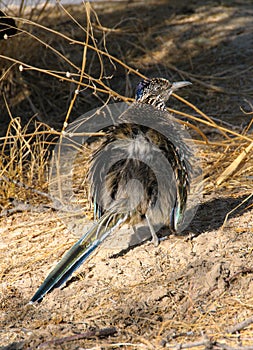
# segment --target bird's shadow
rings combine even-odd
[[[199,206],[195,216],[191,223],[187,229],[186,233],[191,232],[196,236],[209,231],[217,230],[223,226],[227,217],[228,221],[229,219],[240,216],[244,213],[249,211],[251,206],[253,203],[253,197],[251,197],[247,200],[246,200],[250,195],[243,195],[235,198],[233,197],[221,197],[210,200],[203,203]]]
[[[217,230],[222,227],[226,218],[227,214],[231,212],[229,219],[237,217],[250,210],[250,203],[253,203],[253,198],[251,198],[247,201],[243,202],[249,195],[244,195],[236,198],[230,197],[214,198],[199,205],[195,216],[188,228],[184,231],[177,235],[183,236],[196,237],[206,232]],[[130,235],[130,239],[127,247],[120,248],[117,253],[112,253],[108,258],[113,259],[124,255],[133,249],[144,244],[144,243],[152,240],[148,226],[141,226],[136,228],[134,233]],[[168,228],[161,228],[157,233],[159,238],[163,240],[172,234]],[[78,275],[72,278],[69,282],[70,283],[79,278]],[[111,241],[115,240],[115,236],[112,234]],[[120,245],[118,245],[119,249]]]

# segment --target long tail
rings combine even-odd
[[[86,234],[82,236],[80,240],[74,244],[50,273],[31,299],[29,304],[32,304],[37,301],[41,301],[46,294],[54,289],[59,287],[66,282],[71,275],[95,250],[109,235],[113,231],[129,217],[126,213],[107,212],[96,222]]]

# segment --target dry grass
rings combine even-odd
[[[52,124],[59,130],[63,124],[63,131],[73,118],[73,110],[76,103],[81,104],[79,96],[84,91],[90,90],[89,96],[95,97],[102,101],[103,96],[127,102],[132,100],[110,87],[110,80],[105,81],[105,77],[108,67],[125,71],[126,90],[133,91],[130,77],[135,76],[139,78],[145,78],[138,71],[109,53],[106,41],[109,29],[102,26],[96,13],[89,4],[84,8],[86,15],[85,27],[81,25],[67,9],[59,5],[63,16],[75,25],[75,37],[79,31],[83,40],[77,40],[64,31],[59,31],[47,25],[48,19],[49,5],[39,10],[34,10],[30,16],[15,18],[19,25],[19,34],[12,38],[13,43],[4,42],[4,55],[0,55],[2,59],[2,75],[0,83],[4,98],[5,110],[10,115],[14,107],[21,104],[24,99],[38,120],[44,120],[48,113],[43,105],[45,98],[52,107],[67,101],[64,115],[60,114]],[[186,117],[185,124],[194,130],[199,137],[197,143],[207,145],[208,158],[213,158],[212,165],[213,171],[208,182],[209,190],[213,191],[213,186],[220,185],[224,186],[229,184],[225,181],[239,169],[238,178],[247,182],[247,176],[252,170],[252,166],[249,162],[252,150],[252,136],[246,133],[252,124],[252,118],[241,132],[224,126],[208,116],[198,108],[181,97],[175,96],[193,112],[185,113],[170,109],[173,113]],[[23,77],[26,72],[31,72],[34,77],[48,76],[50,80],[43,78],[41,88],[47,93],[47,84],[54,81],[61,83],[50,94],[42,97],[34,80],[28,85],[23,81]],[[24,151],[24,156],[20,156],[17,164],[16,159],[17,155],[11,157],[13,163],[5,166],[1,173],[11,177],[15,163],[20,168],[13,173],[15,177],[21,168],[20,163],[26,156],[27,151],[24,146],[18,152]],[[21,132],[21,125],[19,120],[13,122],[13,116],[6,134],[2,139],[5,143],[13,136],[13,125],[18,124],[17,137],[19,141],[22,136],[26,138],[27,127]],[[81,64],[78,65],[61,49],[70,45],[75,48],[79,48],[83,51]],[[205,135],[205,130],[224,136],[217,141],[209,138]],[[28,151],[32,159],[42,158],[46,152],[41,145],[41,154],[31,154],[32,150]],[[179,71],[185,78],[194,79],[192,75],[185,72]],[[58,69],[50,69],[49,67],[54,65],[56,59],[58,63]],[[23,14],[25,6],[23,2],[18,12]],[[22,48],[21,52],[12,51],[15,46]],[[16,91],[21,81],[22,91]],[[59,134],[48,129],[48,134]],[[36,99],[29,97],[35,92]],[[98,29],[99,41],[95,36]],[[36,129],[33,136],[40,134]],[[34,99],[41,109],[34,105]],[[3,147],[2,157],[5,153],[5,147]],[[213,86],[208,85],[209,88],[216,90]],[[27,116],[22,116],[23,120],[27,120]],[[66,96],[58,99],[57,95]],[[63,110],[58,105],[56,110]],[[47,124],[52,122],[49,117]],[[30,19],[31,15],[37,20]],[[40,169],[43,173],[43,165]],[[37,174],[41,178],[43,174]],[[30,184],[32,175],[28,181]],[[64,65],[66,70],[61,69]],[[40,128],[37,123],[36,128]]]
[[[61,337],[62,333],[81,332],[79,325],[85,312],[85,322],[91,327],[102,327],[109,324],[120,330],[115,341],[86,341],[93,348],[132,348],[157,349],[162,348],[161,341],[168,347],[177,348],[179,343],[186,344],[193,348],[201,348],[193,341],[200,340],[202,348],[208,347],[207,341],[221,341],[234,347],[240,342],[239,335],[228,332],[228,327],[248,317],[252,309],[252,293],[245,294],[246,286],[251,286],[249,273],[242,271],[238,289],[226,290],[219,275],[219,282],[201,291],[202,286],[197,282],[201,268],[196,265],[196,276],[189,272],[189,263],[185,264],[189,251],[183,251],[189,244],[172,237],[168,244],[168,251],[174,245],[182,250],[169,253],[164,247],[157,255],[139,246],[126,262],[122,256],[118,258],[118,263],[124,271],[126,280],[133,272],[128,265],[140,262],[136,269],[142,277],[141,262],[145,262],[148,271],[154,271],[146,278],[140,278],[121,286],[122,280],[121,272],[109,261],[107,266],[105,256],[95,257],[97,278],[89,277],[92,285],[84,279],[80,281],[89,296],[87,303],[83,302],[80,290],[77,295],[66,292],[66,305],[71,308],[81,307],[71,316],[70,310],[66,309],[64,297],[58,294],[60,304],[50,303],[57,309],[52,312],[50,306],[34,310],[28,309],[24,301],[28,298],[35,285],[22,287],[22,275],[27,280],[31,274],[41,279],[45,274],[43,262],[57,260],[76,238],[70,237],[53,213],[23,213],[8,217],[5,210],[13,207],[10,198],[35,204],[48,201],[48,172],[50,152],[62,132],[82,111],[86,111],[110,101],[132,102],[133,88],[140,78],[170,70],[170,78],[179,77],[193,81],[196,85],[188,99],[175,95],[173,100],[178,109],[168,109],[180,118],[188,127],[200,149],[205,178],[204,195],[215,197],[238,198],[236,204],[222,209],[227,215],[223,228],[217,237],[214,231],[204,232],[203,239],[209,248],[208,240],[220,240],[218,252],[231,262],[231,275],[238,273],[240,266],[251,266],[252,242],[249,236],[246,247],[235,240],[247,228],[252,235],[251,227],[246,216],[252,206],[253,140],[253,131],[252,105],[247,101],[248,109],[239,113],[247,120],[242,125],[225,118],[227,101],[235,96],[236,87],[227,88],[218,84],[226,79],[235,79],[238,73],[237,67],[227,70],[227,74],[209,75],[209,65],[200,73],[187,72],[182,61],[180,70],[175,63],[179,55],[185,54],[191,65],[198,64],[200,51],[204,56],[213,44],[223,40],[226,33],[225,29],[221,32],[218,27],[224,25],[221,13],[217,10],[216,22],[212,23],[213,13],[202,23],[201,11],[205,10],[204,5],[195,13],[187,15],[175,15],[162,22],[155,18],[147,24],[147,20],[129,16],[115,24],[113,20],[113,13],[123,14],[122,6],[116,4],[113,11],[106,4],[101,15],[111,17],[105,25],[91,5],[71,6],[53,8],[46,2],[45,6],[28,11],[23,1],[18,11],[12,10],[20,30],[16,36],[3,42],[0,58],[0,77],[2,127],[5,133],[1,135],[0,185],[3,225],[10,229],[12,240],[3,226],[3,252],[8,246],[8,253],[0,273],[8,288],[1,287],[5,294],[1,300],[5,316],[3,327],[6,331],[5,345],[17,339],[25,339],[25,347],[34,346],[50,337]],[[212,103],[205,109],[206,100],[214,101],[223,93],[224,103],[213,104],[215,110],[224,109],[224,116],[209,117],[203,110],[212,112]],[[16,334],[20,334],[21,329],[30,328],[38,331],[30,335],[23,330],[22,336],[12,337],[10,327],[13,317],[17,318]],[[242,332],[243,346],[252,345],[252,324]],[[186,40],[188,23],[197,23],[198,37]],[[236,217],[227,223],[234,209],[241,206],[244,217],[239,225]],[[245,88],[239,97],[249,99],[252,95],[252,87]],[[174,42],[166,28],[168,21],[174,36]],[[11,298],[15,298],[16,315],[11,308]],[[230,225],[234,225],[231,237],[227,238]],[[17,301],[22,291],[25,296],[21,303]],[[223,57],[232,57],[229,47]],[[216,261],[216,254],[210,253],[210,261]],[[158,258],[161,265],[161,271],[155,269]],[[162,7],[157,6],[157,18],[161,15]],[[199,247],[202,237],[197,237],[195,244]],[[232,13],[232,8],[228,8],[226,21]],[[249,73],[249,68],[243,67],[239,71]],[[198,259],[206,260],[205,251]],[[157,38],[155,48],[152,41],[155,34]],[[129,3],[129,12],[136,5]],[[208,22],[208,34],[203,30]],[[182,43],[177,46],[175,42],[181,38]],[[235,110],[233,121],[239,116]],[[115,287],[108,281],[115,279]],[[108,267],[109,273],[103,279]],[[174,262],[172,268],[168,260]],[[160,282],[157,290],[157,277]],[[167,280],[167,273],[172,280]]]

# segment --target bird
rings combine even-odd
[[[191,84],[187,81],[171,82],[164,78],[151,78],[140,81],[136,88],[135,100],[126,111],[121,114],[115,124],[106,129],[105,135],[99,146],[92,153],[87,177],[90,185],[91,199],[94,205],[94,215],[96,220],[92,226],[70,249],[62,258],[49,274],[30,300],[30,304],[41,302],[45,295],[54,289],[62,286],[79,266],[84,263],[103,241],[125,223],[134,226],[141,222],[145,223],[155,246],[159,245],[159,239],[156,233],[160,227],[166,227],[173,233],[177,232],[184,221],[192,174],[192,167],[194,160],[190,149],[181,136],[181,128],[167,110],[166,102],[174,91]]]
[[[16,34],[17,32],[17,27],[14,19],[12,18],[7,16],[4,12],[0,10],[0,40],[5,39],[6,39],[10,36],[12,36]]]

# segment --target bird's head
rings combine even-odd
[[[165,104],[168,99],[173,92],[180,88],[192,84],[187,81],[183,81],[171,83],[169,80],[162,78],[152,78],[154,79],[149,79],[141,81],[137,86],[136,91],[136,101],[144,103],[150,104],[160,109],[165,109]]]

